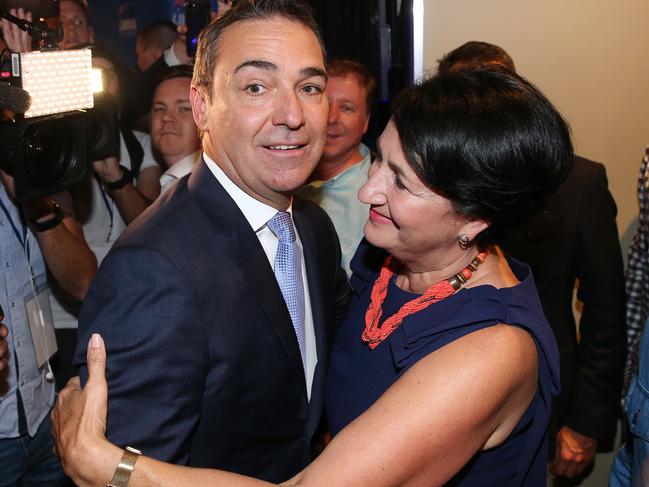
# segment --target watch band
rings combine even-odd
[[[38,232],[43,232],[51,229],[55,227],[61,223],[63,219],[63,214],[59,204],[52,200],[50,200],[49,203],[52,208],[54,215],[50,218],[44,221],[38,221],[37,219],[31,218],[29,220],[33,228]]]
[[[133,181],[133,176],[131,171],[127,168],[121,165],[119,166],[122,170],[122,177],[118,180],[111,182],[104,183],[104,185],[108,190],[112,191],[117,190],[122,188]]]
[[[124,451],[111,481],[107,485],[107,487],[126,487],[134,467],[135,463],[141,454],[141,452],[134,448],[127,446]]]

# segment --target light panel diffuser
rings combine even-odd
[[[13,75],[20,78],[22,87],[30,94],[32,102],[30,108],[25,114],[25,118],[62,113],[93,107],[93,95],[91,75],[92,66],[91,49],[86,49],[54,51],[36,51],[16,54],[12,54],[12,65]]]

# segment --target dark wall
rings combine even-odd
[[[89,2],[96,42],[97,42],[119,55],[122,60],[130,65],[135,65],[135,36],[138,28],[142,28],[151,22],[163,18],[170,18],[171,6],[169,1],[163,0],[133,0],[129,1],[119,0],[90,0]],[[135,18],[135,29],[120,30],[120,20],[133,17]],[[120,17],[120,7],[123,11]]]

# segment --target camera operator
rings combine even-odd
[[[96,259],[85,241],[80,227],[73,216],[72,201],[69,193],[60,193],[33,201],[19,203],[15,196],[13,178],[0,170],[0,255],[4,278],[0,280],[0,305],[4,311],[3,323],[8,327],[6,360],[8,364],[0,373],[0,469],[3,485],[68,485],[57,458],[53,456],[49,412],[55,401],[55,385],[48,359],[55,350],[53,322],[49,299],[48,280],[53,281],[76,302],[83,299],[97,268]]]
[[[151,152],[151,144],[148,134],[128,130],[119,120],[120,66],[111,54],[95,45],[82,44],[74,47],[91,47],[93,67],[102,69],[104,93],[101,97],[104,107],[113,107],[104,114],[115,128],[115,138],[119,132],[114,154],[120,154],[94,161],[86,179],[71,190],[73,206],[77,220],[82,226],[84,236],[97,261],[101,261],[124,228],[158,196],[160,190],[159,181],[161,170]],[[72,375],[76,375],[72,366],[72,358],[76,344],[76,332],[79,303],[55,288],[52,297],[52,309],[59,351],[53,363],[56,374],[57,386],[62,387]],[[30,43],[28,34],[3,20],[3,31],[10,50],[17,52],[30,51]],[[10,12],[19,18],[29,20],[32,14],[21,9]],[[97,103],[93,112],[103,113]]]

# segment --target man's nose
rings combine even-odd
[[[276,125],[284,125],[289,128],[294,130],[300,128],[304,123],[304,112],[302,103],[297,94],[292,90],[288,90],[277,98],[276,106],[274,111],[273,124]]]

